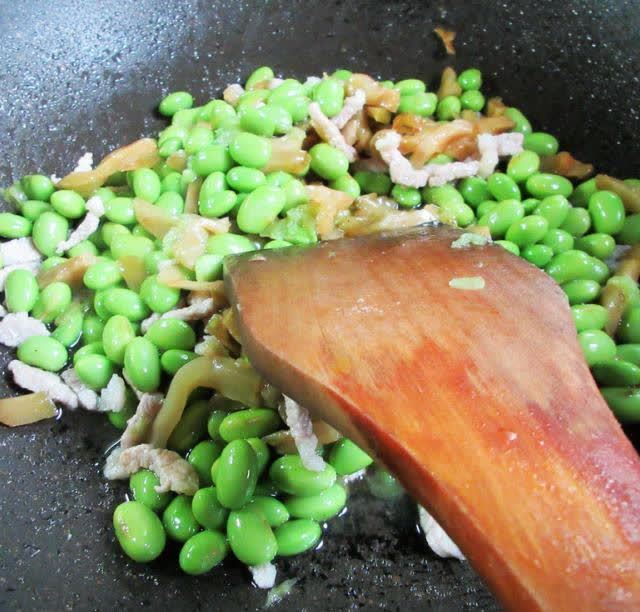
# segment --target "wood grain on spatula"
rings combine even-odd
[[[396,474],[408,491],[434,515],[501,600],[510,610],[565,610],[640,609],[640,460],[598,392],[581,352],[567,302],[561,289],[544,273],[496,245],[451,249],[459,230],[432,227],[387,237],[376,236],[322,243],[316,247],[246,254],[228,261],[227,286],[237,306],[243,345],[256,368],[270,381],[365,448]],[[484,290],[462,290],[449,287],[451,278],[482,276]]]

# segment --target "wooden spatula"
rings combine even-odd
[[[507,608],[514,610],[570,610],[640,609],[640,460],[600,395],[584,361],[564,293],[542,272],[496,245],[450,248],[460,231],[443,227],[423,227],[408,233],[326,242],[309,249],[295,248],[238,256],[227,262],[227,286],[236,305],[244,348],[256,368],[280,389],[350,437],[395,473],[409,492],[434,515]],[[451,279],[482,277],[485,288],[477,290],[451,288]]]

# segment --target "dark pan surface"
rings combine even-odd
[[[114,147],[153,132],[162,124],[150,112],[163,94],[172,89],[190,89],[202,101],[249,74],[254,67],[268,62],[280,73],[302,77],[345,66],[389,78],[434,76],[448,62],[430,30],[441,23],[458,30],[456,67],[479,66],[485,75],[486,90],[521,108],[539,129],[547,129],[560,137],[563,148],[609,172],[624,176],[638,175],[640,120],[640,3],[636,1],[440,2],[247,2],[122,0],[41,2],[17,0],[0,3],[0,185],[31,171],[65,174],[86,149],[98,158]],[[245,571],[232,563],[200,580],[181,576],[173,559],[145,567],[126,562],[115,543],[110,524],[112,509],[125,490],[101,480],[103,451],[116,435],[102,416],[66,413],[61,420],[14,431],[0,430],[0,608],[46,610],[131,609],[179,606],[183,609],[247,610],[262,607],[266,593],[250,587]],[[391,504],[373,500],[358,484],[347,516],[331,523],[321,550],[290,561],[278,561],[279,579],[295,576],[301,579],[279,609],[336,610],[347,608],[421,610],[495,609],[494,600],[466,564],[437,560],[416,533],[414,506],[406,498]],[[0,356],[2,369],[9,356]],[[1,386],[2,396],[13,391]]]

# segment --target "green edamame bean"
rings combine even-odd
[[[105,244],[109,247],[114,237],[120,234],[130,234],[130,230],[123,225],[111,222],[107,222],[102,226],[101,231],[102,238]]]
[[[575,243],[576,244],[576,248],[584,251],[590,255],[599,259],[604,260],[608,259],[613,253],[615,249],[615,241],[613,237],[607,234],[601,233],[595,233],[578,238]]]
[[[104,323],[96,314],[90,314],[85,316],[83,321],[82,328],[83,343],[87,344],[101,341],[104,328]]]
[[[547,219],[548,223],[550,229],[557,229],[563,224],[571,207],[567,198],[561,195],[555,195],[544,198],[535,210],[534,214],[541,216]]]
[[[526,215],[532,214],[539,205],[541,201],[535,198],[528,198],[524,200],[523,199],[522,204]]]
[[[86,211],[86,207],[84,198],[74,191],[68,190],[60,190],[53,193],[50,198],[51,205],[56,212],[69,219],[78,219],[84,215]]]
[[[299,518],[312,519],[318,521],[325,521],[339,514],[345,508],[347,497],[347,493],[345,488],[341,485],[336,483],[318,494],[306,497],[292,496],[285,498],[285,505],[292,516]]]
[[[309,98],[300,95],[298,96],[291,96],[287,98],[280,99],[277,101],[277,105],[285,109],[291,116],[293,123],[298,123],[307,119],[308,115],[308,109],[310,102]],[[268,103],[271,104],[271,98]]]
[[[84,345],[75,352],[73,356],[73,360],[74,366],[81,359],[87,356],[97,354],[104,355],[104,350],[101,342],[96,341]]]
[[[260,103],[264,103],[269,96],[269,91],[262,89],[244,92],[239,98],[236,107],[237,113],[239,117],[249,108],[259,107]]]
[[[250,91],[250,90],[254,89],[256,84],[272,80],[274,77],[274,72],[270,67],[266,66],[262,66],[254,70],[251,74],[247,80],[245,85],[245,89]]]
[[[9,312],[30,312],[38,300],[39,292],[38,284],[35,276],[30,270],[17,269],[10,272],[6,277],[4,290],[5,294],[5,304]]]
[[[578,339],[583,351],[587,363],[591,366],[597,363],[610,360],[615,358],[616,352],[615,342],[604,332],[600,330],[586,330],[578,334]]]
[[[301,181],[297,179],[293,179],[285,184],[283,188],[285,199],[285,205],[281,212],[286,212],[292,208],[308,203],[309,199],[306,189],[305,184]],[[338,180],[343,188],[351,189],[351,196],[356,186],[359,194],[359,187],[355,181],[349,175],[345,175]]]
[[[287,241],[281,240],[273,240],[268,242],[262,247],[265,249],[271,249],[282,248],[290,246],[292,246],[292,243]]]
[[[158,493],[155,488],[160,485],[160,480],[156,474],[150,470],[143,469],[138,471],[130,476],[129,485],[134,499],[153,511],[158,512],[162,510],[168,505],[172,498],[172,494],[169,492]]]
[[[162,193],[155,203],[156,206],[166,211],[173,216],[178,216],[184,212],[184,199],[180,194],[172,191],[167,191]]]
[[[208,127],[204,125],[195,125],[189,132],[184,142],[184,150],[188,155],[192,155],[214,143],[214,138],[212,130]]]
[[[191,504],[191,497],[184,495],[178,495],[171,501],[165,509],[162,516],[162,521],[168,537],[179,542],[185,542],[190,538],[200,531],[200,526],[195,517],[192,511]]]
[[[577,330],[579,332],[591,329],[603,329],[608,319],[608,312],[603,306],[596,304],[580,305],[572,306],[571,310],[573,319]]]
[[[571,194],[573,190],[573,186],[570,180],[561,176],[548,173],[537,173],[526,179],[526,190],[534,197],[540,199],[555,195],[561,195],[568,198]]]
[[[524,141],[523,145],[526,150],[532,151],[540,155],[554,155],[558,152],[559,144],[556,138],[547,133],[541,132],[532,132],[530,133],[525,133]]]
[[[211,480],[213,484],[216,484],[219,466],[220,466],[220,458],[216,459],[212,465],[211,470]]]
[[[39,200],[47,203],[55,190],[55,186],[49,177],[35,174],[37,175],[27,175],[21,179],[21,186],[27,199],[34,200]],[[13,192],[19,199],[20,197],[17,184]]]
[[[126,256],[134,256],[142,259],[154,250],[154,242],[150,239],[146,237],[133,235],[122,234],[114,237],[111,242],[111,250],[112,256],[116,259]]]
[[[210,254],[206,254],[199,257],[196,261],[194,269],[196,281],[214,281],[222,278],[223,268],[223,256]]]
[[[67,309],[71,303],[72,297],[72,293],[70,287],[65,283],[58,281],[46,286],[40,293],[32,309],[32,315],[46,323],[51,323]]]
[[[134,386],[139,390],[143,392],[151,392],[156,390],[160,383],[161,376],[160,359],[158,351],[154,344],[145,338],[139,337],[135,337],[127,346],[125,350],[124,363],[124,370]]]
[[[176,307],[180,299],[180,290],[175,288],[169,287],[158,282],[156,274],[146,278],[140,287],[140,297],[151,311],[161,314],[170,311]]]
[[[434,114],[438,105],[438,100],[436,94],[424,91],[401,96],[398,112],[414,114],[423,117],[428,117]]]
[[[221,423],[219,427],[219,433],[223,440],[229,442],[233,440],[264,436],[274,432],[281,427],[282,423],[276,411],[268,409],[248,409],[228,414]]]
[[[616,194],[611,191],[596,191],[589,199],[588,208],[595,230],[600,233],[609,234],[616,234],[623,229],[625,217],[625,210],[621,198]]]
[[[33,224],[32,231],[32,238],[35,246],[44,256],[53,256],[59,244],[66,240],[69,226],[67,219],[55,212],[49,211],[44,211],[36,220]]]
[[[458,190],[463,197],[466,203],[474,208],[478,208],[483,202],[490,200],[491,196],[487,184],[486,180],[479,177],[469,177],[462,180],[458,186]],[[480,213],[478,210],[478,216],[481,217]]]
[[[421,203],[421,195],[418,189],[411,187],[407,187],[400,185],[394,185],[390,195],[396,200],[400,206],[407,208],[414,208]]]
[[[221,444],[210,440],[203,440],[194,446],[187,457],[188,461],[194,468],[198,474],[200,485],[207,486],[212,484],[211,475],[211,469],[214,461],[218,458],[222,451],[223,447]]]
[[[82,382],[88,387],[95,391],[103,389],[108,383],[114,373],[113,364],[106,356],[96,354],[89,355],[77,360],[74,365],[76,373]]]
[[[103,260],[90,265],[85,272],[83,279],[85,286],[95,291],[109,288],[119,283],[122,279],[120,268],[116,262],[108,260]]]
[[[521,111],[514,107],[508,107],[504,113],[505,116],[512,120],[515,124],[513,128],[514,131],[519,132],[526,135],[531,133],[532,129],[531,125],[529,121],[523,114]]]
[[[112,315],[120,314],[134,322],[143,320],[149,316],[149,310],[139,295],[129,289],[117,287],[113,287],[105,290],[103,304],[105,309]]]
[[[74,346],[81,337],[84,317],[84,310],[81,304],[76,303],[70,305],[63,313],[56,318],[55,322],[56,328],[51,334],[54,338],[62,343],[67,348]]]
[[[161,101],[158,109],[161,114],[165,116],[171,117],[177,113],[180,110],[190,109],[193,105],[193,98],[191,94],[185,91],[177,91],[169,94]]]
[[[186,406],[179,422],[174,429],[167,443],[167,447],[178,452],[182,453],[194,447],[198,442],[204,438],[207,432],[207,422],[210,411],[210,407],[207,401],[199,400],[191,403]]]
[[[465,91],[460,97],[461,109],[468,109],[476,112],[480,112],[483,108],[485,104],[485,97],[480,91],[472,90],[470,91]]]
[[[457,96],[451,95],[445,97],[438,102],[437,109],[437,117],[439,121],[449,121],[459,117],[461,110],[461,104],[460,100]]]
[[[640,384],[640,367],[632,363],[617,358],[607,361],[603,361],[596,364],[592,367],[592,374],[599,385],[610,386],[635,386]]]
[[[335,470],[338,475],[343,476],[352,474],[366,467],[372,463],[373,459],[350,440],[346,438],[343,438],[334,444],[329,455],[329,463]]]
[[[631,305],[624,313],[617,331],[618,338],[624,343],[640,343],[640,305]]]
[[[200,197],[199,212],[201,216],[212,218],[225,216],[233,209],[236,203],[237,195],[234,191],[228,190],[212,193],[205,201]]]
[[[569,199],[573,206],[587,208],[590,197],[597,191],[597,189],[595,178],[592,178],[582,183],[575,188]]]
[[[67,261],[67,258],[59,256],[50,256],[43,261],[39,271],[44,271],[49,270]]]
[[[186,187],[182,185],[182,177],[180,173],[176,172],[172,172],[163,178],[161,182],[162,186],[162,193],[176,193],[180,195],[185,195]],[[156,206],[160,200],[160,197],[156,203]]]
[[[421,80],[412,78],[408,78],[397,82],[393,87],[399,91],[401,96],[412,95],[426,90],[426,84]]]
[[[617,240],[620,244],[633,245],[640,242],[640,213],[629,215],[625,218],[622,229],[618,235]]]
[[[287,134],[292,129],[293,123],[293,119],[288,110],[281,106],[274,104],[267,104],[263,109],[263,114],[274,124],[274,134],[279,135]]]
[[[225,507],[233,510],[242,508],[249,500],[253,496],[258,476],[257,457],[251,445],[246,440],[232,440],[223,450],[218,460],[219,464],[217,476],[212,478],[216,483],[219,502]]]
[[[278,490],[274,483],[268,479],[264,480],[264,479],[257,483],[255,491],[255,495],[268,496],[275,496],[279,494]]]
[[[190,159],[192,168],[198,176],[205,177],[217,172],[225,173],[233,167],[233,161],[226,146],[220,144],[214,143],[197,151]],[[205,179],[202,187],[206,187],[207,179]],[[256,111],[260,109],[251,109]]]
[[[144,563],[156,559],[162,552],[166,543],[165,531],[158,517],[148,507],[137,501],[127,501],[117,506],[114,512],[113,523],[117,539],[124,552],[134,561]]]
[[[554,254],[557,254],[574,248],[574,240],[573,236],[564,230],[560,229],[550,229],[542,239],[541,243],[551,248]]]
[[[564,222],[559,228],[566,231],[575,237],[584,236],[591,226],[591,217],[586,209],[572,207],[568,212]]]
[[[520,250],[519,246],[512,242],[505,240],[496,240],[495,244],[500,246],[514,255],[519,256],[520,254]]]
[[[277,542],[273,531],[262,514],[249,510],[231,511],[227,521],[227,535],[231,549],[236,557],[243,563],[250,566],[260,565],[271,561],[277,555]]]
[[[258,512],[262,514],[272,528],[280,526],[289,520],[290,515],[284,504],[280,501],[270,496],[254,496],[246,505],[244,509]]]
[[[212,486],[208,486],[198,490],[192,500],[192,511],[194,516],[200,525],[206,529],[212,530],[221,528],[225,523],[229,514],[229,510],[220,505],[218,501],[216,487]]]
[[[300,496],[309,496],[317,494],[331,486],[335,483],[336,475],[335,469],[327,464],[322,471],[307,470],[302,463],[301,458],[297,455],[285,455],[274,462],[271,466],[269,472],[270,478],[283,492]]]
[[[196,340],[196,336],[194,331],[190,325],[186,322],[178,319],[167,318],[165,319],[160,319],[151,324],[145,335],[153,343],[162,351],[173,349],[191,350],[195,346]]]
[[[115,363],[123,366],[126,348],[136,336],[136,332],[132,324],[128,318],[122,315],[114,315],[108,319],[104,326],[102,337],[102,343],[105,355],[114,363]]]
[[[239,132],[231,141],[229,145],[229,152],[233,160],[239,165],[250,168],[261,168],[268,162],[271,156],[271,144],[269,140],[260,136],[246,132]]]
[[[98,249],[94,243],[90,240],[84,240],[67,250],[67,253],[70,258],[78,256],[84,254],[98,255]]]
[[[256,455],[259,476],[261,476],[268,464],[271,457],[271,451],[265,442],[261,438],[253,437],[246,440],[252,447]]]
[[[269,103],[277,103],[290,97],[296,97],[304,94],[303,88],[301,83],[295,79],[287,78],[282,83],[272,90],[269,96]]]
[[[369,490],[376,498],[383,499],[393,499],[398,497],[404,493],[403,488],[394,476],[388,472],[379,468],[375,468],[372,472],[368,473],[366,481]]]
[[[529,215],[513,223],[506,232],[506,239],[516,244],[522,248],[534,244],[542,239],[548,230],[548,221],[543,217],[536,215]]]
[[[285,195],[282,189],[264,186],[256,189],[248,195],[240,205],[237,215],[236,221],[240,229],[244,232],[251,234],[258,234],[263,231],[266,227],[276,219],[285,206]]]
[[[207,242],[207,253],[222,256],[241,253],[255,250],[255,246],[246,236],[230,233],[211,236]]]
[[[185,109],[180,109],[173,115],[171,125],[175,127],[182,128],[186,130],[194,125],[197,120],[200,113],[201,112],[199,108],[189,108]]]
[[[223,534],[217,531],[210,530],[206,530],[196,534],[184,543],[179,555],[179,563],[181,568],[186,574],[193,575],[202,575],[209,571],[222,562],[228,552],[228,545],[226,539]]]
[[[611,387],[609,388],[602,388],[601,392],[604,398],[613,412],[620,421],[627,423],[635,423],[640,422],[640,390],[636,387]]]
[[[314,99],[319,105],[323,113],[328,117],[332,117],[338,114],[342,108],[344,100],[344,84],[341,80],[332,78],[324,78],[318,85],[314,92]]]
[[[512,199],[521,200],[521,193],[519,188],[515,181],[509,176],[503,173],[495,173],[487,178],[487,186],[490,193],[497,201],[502,201]]]
[[[154,203],[159,197],[162,190],[161,179],[151,168],[140,168],[132,172],[132,188],[135,196],[143,199],[149,202]]]
[[[479,90],[482,85],[482,75],[479,69],[474,68],[470,68],[463,71],[459,74],[457,79],[458,83],[464,91],[475,90]]]
[[[163,158],[167,158],[181,149],[183,144],[181,139],[177,138],[168,138],[163,140],[162,144],[159,145],[158,152],[159,156]]]
[[[136,218],[133,203],[133,198],[120,196],[104,203],[105,217],[110,221],[114,223],[126,226],[136,224]],[[108,243],[106,239],[104,241]]]
[[[30,220],[22,216],[15,214],[6,212],[2,212],[0,215],[0,237],[5,238],[19,238],[29,236],[32,228],[32,224]]]
[[[49,204],[36,200],[27,200],[22,204],[21,213],[24,218],[32,222],[33,222],[44,212],[53,210]],[[25,236],[31,233],[31,225],[29,231]],[[10,237],[9,235],[4,237]]]
[[[222,422],[226,417],[229,413],[224,410],[213,410],[209,416],[207,426],[207,430],[209,435],[211,439],[219,441],[222,440],[219,430],[220,426]]]
[[[66,364],[68,357],[66,348],[57,340],[49,336],[33,336],[23,341],[18,347],[17,352],[17,356],[19,360],[29,365],[49,371],[56,372],[62,369]]]
[[[490,211],[479,218],[478,225],[480,225],[488,227],[493,238],[499,238],[504,236],[511,225],[524,218],[524,209],[520,201],[516,199],[509,199],[501,202],[492,207]],[[478,212],[481,211],[479,206]]]
[[[560,284],[570,281],[579,279],[586,280],[594,280],[599,282],[603,281],[603,271],[601,267],[602,262],[588,255],[582,251],[576,250],[569,250],[562,253],[555,255],[545,270],[554,280]]]
[[[636,365],[640,366],[640,344],[634,343],[627,344],[617,344],[616,356],[620,359],[631,362]]]
[[[266,178],[263,172],[254,168],[247,168],[239,166],[230,169],[226,175],[226,180],[229,186],[235,191],[245,193],[249,193],[266,184]]]
[[[171,349],[164,352],[161,357],[161,366],[166,373],[172,376],[184,365],[197,357],[197,354],[191,351],[180,350],[176,349]]]
[[[309,152],[311,159],[311,168],[316,174],[325,179],[330,181],[335,180],[347,173],[349,168],[349,162],[345,154],[339,150],[326,143],[318,143],[311,148]]]
[[[568,298],[570,305],[573,305],[587,303],[594,301],[600,293],[601,287],[596,281],[586,280],[574,280],[563,284],[562,287]]]
[[[209,116],[204,120],[208,120],[214,130],[233,121],[236,116],[235,109],[230,105],[222,100],[213,100],[206,105],[206,114]]]
[[[477,207],[476,212],[478,219],[480,219],[485,216],[493,210],[498,204],[498,202],[491,200],[483,200]]]
[[[315,521],[307,519],[297,519],[288,522],[282,525],[275,530],[275,537],[277,542],[278,552],[278,556],[290,556],[300,554],[315,547],[321,539],[322,534],[322,530],[319,524]]]

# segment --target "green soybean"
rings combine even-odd
[[[88,343],[76,350],[73,356],[73,360],[74,364],[78,361],[86,356],[91,355],[97,354],[104,355],[104,350],[101,342],[96,341],[94,342]]]
[[[192,500],[192,511],[194,516],[200,525],[206,529],[212,530],[221,528],[225,523],[229,514],[229,510],[220,505],[218,501],[216,488],[212,485],[198,490]]]
[[[116,262],[108,260],[103,260],[90,265],[85,272],[83,276],[83,282],[86,287],[95,291],[109,288],[119,283],[122,279],[120,268]]]
[[[194,446],[191,450],[187,458],[189,463],[193,466],[197,473],[199,478],[200,485],[205,486],[212,484],[211,475],[211,468],[214,461],[218,458],[222,451],[222,445],[216,442],[209,440],[203,440]]]
[[[236,191],[245,193],[249,193],[266,183],[266,178],[263,172],[254,168],[234,167],[229,170],[226,175],[226,181],[231,188]]]
[[[414,208],[421,203],[421,195],[418,189],[411,187],[407,187],[400,185],[394,185],[391,195],[399,205],[405,208]]]
[[[598,282],[590,280],[573,280],[562,285],[562,288],[567,296],[571,305],[582,304],[594,301],[598,296],[600,294],[601,288]]]
[[[60,342],[53,338],[45,336],[33,336],[23,341],[18,347],[17,352],[17,356],[19,360],[29,365],[49,371],[56,372],[62,369],[66,363],[68,358],[67,350]]]
[[[590,215],[596,232],[607,234],[616,234],[622,230],[624,226],[625,214],[624,206],[620,197],[611,191],[602,191],[597,191],[589,198],[588,209]]]
[[[179,563],[181,568],[186,574],[193,575],[200,575],[206,573],[222,562],[228,552],[228,545],[226,539],[223,534],[217,531],[206,530],[192,536],[184,543],[179,555]]]
[[[84,254],[98,255],[98,249],[92,241],[88,240],[84,240],[67,250],[67,253],[70,258],[78,256]]]
[[[500,238],[504,236],[509,228],[515,223],[524,218],[524,209],[520,201],[516,199],[507,199],[497,204],[488,212],[479,218],[478,225],[480,225],[488,227],[493,238]]]
[[[83,216],[86,211],[86,207],[84,199],[76,192],[69,190],[60,190],[53,193],[50,198],[51,205],[56,212],[69,219],[77,219]]]
[[[516,244],[522,248],[534,244],[542,239],[548,230],[548,222],[545,218],[538,215],[529,215],[513,223],[506,232],[506,239]]]
[[[120,234],[130,234],[130,230],[123,225],[116,223],[108,222],[104,223],[101,229],[102,238],[105,244],[109,247],[114,237]]]
[[[344,509],[347,499],[347,493],[345,488],[341,485],[336,483],[323,491],[315,495],[303,497],[295,496],[290,496],[285,498],[284,502],[291,516],[319,521],[325,521],[337,515]]]
[[[503,173],[495,173],[487,178],[487,186],[490,193],[497,201],[512,199],[521,200],[521,193],[519,188],[514,179]]]
[[[161,314],[172,310],[177,306],[180,299],[180,289],[169,287],[158,282],[156,274],[146,278],[140,287],[140,297],[144,303],[151,311]]]
[[[30,312],[38,300],[39,292],[39,287],[35,276],[30,270],[16,269],[7,274],[4,290],[5,294],[5,304],[9,312]]]
[[[251,234],[258,234],[277,218],[278,214],[282,211],[285,205],[285,196],[282,189],[264,186],[256,189],[247,196],[240,206],[236,220],[239,228],[244,232]]]
[[[476,212],[478,219],[480,219],[485,216],[493,210],[499,203],[493,200],[483,200],[477,207]]]
[[[182,453],[195,446],[198,442],[204,438],[207,432],[207,420],[211,410],[207,401],[199,400],[191,403],[186,406],[179,422],[174,429],[167,443],[167,447],[178,452]]]
[[[207,119],[214,130],[215,129],[233,120],[236,115],[234,108],[223,100],[214,100],[205,106],[208,115]]]
[[[597,190],[595,178],[592,178],[582,183],[575,188],[569,199],[574,207],[575,206],[586,208],[590,198]]]
[[[256,437],[246,438],[246,440],[252,447],[256,455],[259,477],[264,472],[271,458],[271,452],[268,445],[260,438]]]
[[[320,540],[322,535],[322,530],[319,524],[315,521],[307,519],[296,519],[288,522],[282,525],[275,530],[275,537],[277,542],[278,552],[278,556],[293,556],[314,548]]]
[[[191,497],[184,495],[178,495],[171,501],[165,509],[162,516],[162,521],[168,537],[179,542],[185,542],[191,537],[200,531],[200,526],[193,513],[191,507]]]
[[[158,517],[148,507],[137,501],[128,501],[116,506],[113,517],[113,523],[117,539],[124,552],[134,561],[144,563],[156,559],[162,552],[166,543],[165,531]]]
[[[159,387],[161,375],[160,359],[158,351],[154,344],[145,338],[137,337],[132,340],[127,346],[125,350],[124,363],[124,370],[131,381],[134,387],[143,392],[150,392],[154,391]]]
[[[476,208],[484,201],[490,200],[491,196],[487,184],[486,180],[479,177],[468,177],[461,181],[458,186],[458,190],[463,197],[466,203],[475,208]]]
[[[32,238],[35,246],[43,255],[48,256],[54,255],[59,244],[66,240],[69,227],[67,219],[55,212],[49,211],[44,211],[36,220],[33,224],[32,233]]]
[[[190,109],[193,105],[193,98],[191,94],[185,91],[177,91],[169,94],[161,101],[158,109],[161,114],[165,116],[171,117],[177,113],[180,110]]]
[[[268,162],[271,156],[271,144],[269,140],[260,136],[246,132],[239,132],[232,140],[229,146],[229,152],[234,161],[242,166],[250,168],[261,168]]]
[[[282,422],[276,411],[268,409],[248,409],[228,414],[220,424],[219,429],[219,434],[224,440],[229,442],[233,440],[264,436],[274,432],[281,427]]]
[[[156,487],[160,486],[160,480],[156,474],[150,470],[146,469],[142,469],[131,475],[129,485],[134,499],[155,512],[161,511],[168,505],[173,495],[169,492],[157,492]]]
[[[161,179],[151,168],[140,168],[132,172],[132,188],[135,196],[143,199],[149,202],[154,203],[159,197],[162,190]]]
[[[437,118],[441,121],[449,121],[454,119],[460,115],[461,109],[461,104],[460,100],[457,96],[451,95],[445,97],[438,102],[437,109]]]
[[[398,112],[401,113],[408,113],[424,117],[432,116],[436,111],[438,104],[438,100],[436,94],[429,92],[417,92],[413,94],[402,95],[400,101]]]
[[[485,98],[483,94],[479,91],[474,90],[466,91],[460,96],[461,109],[468,109],[476,112],[480,112],[484,108],[485,104]]]
[[[311,157],[311,169],[322,178],[331,181],[335,180],[346,174],[349,168],[349,162],[345,154],[330,145],[326,143],[320,143],[315,145],[310,149],[309,153]]]
[[[409,78],[397,82],[393,87],[399,91],[401,96],[411,95],[416,93],[423,92],[427,89],[424,81],[417,79],[413,78]]]
[[[49,177],[35,174],[37,175],[28,175],[22,178],[21,182],[21,186],[27,199],[35,200],[39,200],[47,203],[55,190],[55,186]],[[17,188],[13,190],[17,194]]]
[[[129,289],[117,287],[112,287],[104,291],[104,306],[108,312],[114,315],[119,314],[134,322],[142,320],[149,316],[149,310],[139,295]]]
[[[164,352],[161,357],[161,366],[166,373],[172,376],[184,365],[197,357],[197,354],[191,351],[180,350],[176,349],[171,349]]]
[[[274,77],[274,72],[270,67],[266,66],[262,66],[254,70],[249,77],[246,82],[245,86],[246,90],[251,90],[259,83],[272,80]]]
[[[554,254],[557,254],[574,248],[574,240],[573,236],[564,230],[560,229],[550,229],[542,239],[541,243],[551,248]]]
[[[229,442],[220,455],[218,472],[216,480],[218,499],[222,505],[230,509],[238,509],[245,505],[253,495],[257,481],[258,475],[257,458],[255,452],[249,443],[244,440],[236,440]]]
[[[49,204],[36,200],[27,200],[22,204],[21,213],[26,220],[33,222],[44,212],[53,210]],[[32,226],[30,223],[28,233],[22,235],[26,236],[31,233]],[[20,237],[18,236],[12,236],[6,235],[2,237]],[[8,231],[6,228],[5,233]],[[22,222],[18,222],[20,225]]]
[[[594,365],[591,370],[594,377],[598,384],[611,387],[622,386],[635,386],[640,384],[640,367],[630,362],[617,358],[607,361],[603,361]]]
[[[366,467],[372,463],[373,459],[349,439],[343,438],[334,444],[329,455],[329,463],[335,470],[338,475],[342,476],[352,474]]]
[[[636,423],[640,422],[640,389],[636,387],[612,387],[601,389],[602,395],[617,418],[626,423]]]
[[[110,221],[114,223],[126,226],[135,224],[136,218],[133,203],[133,199],[129,197],[119,196],[105,203],[104,204],[105,213],[104,216]]]
[[[531,133],[532,129],[531,125],[529,121],[520,110],[514,107],[509,107],[505,110],[504,115],[513,121],[515,124],[513,128],[514,131],[519,132],[526,135]]]
[[[608,313],[605,307],[595,304],[580,305],[572,306],[571,310],[573,319],[577,330],[579,332],[591,329],[603,329],[608,319]]]
[[[616,355],[616,346],[614,341],[604,332],[600,330],[586,330],[578,334],[578,339],[583,351],[587,363],[591,366],[597,363],[613,359]]]
[[[608,259],[614,252],[616,244],[615,239],[610,235],[602,233],[594,233],[578,238],[575,242],[576,248],[584,251],[590,255],[599,259],[604,260]]]
[[[125,351],[130,342],[136,337],[136,332],[132,324],[128,318],[122,315],[114,315],[108,319],[104,326],[102,337],[102,343],[104,350],[106,356],[113,362],[120,365],[124,364]]]
[[[120,430],[124,430],[126,428],[128,421],[135,413],[138,401],[135,395],[130,389],[126,389],[125,394],[125,403],[123,407],[120,411],[109,411],[107,415],[110,422],[113,426]]]
[[[290,515],[285,505],[280,501],[270,496],[262,496],[256,495],[247,503],[244,509],[258,512],[262,514],[272,528],[280,526],[289,520]]]
[[[275,104],[270,104],[262,108],[264,115],[274,124],[274,133],[277,135],[287,134],[292,128],[293,124],[293,119],[290,112],[283,107]]]
[[[155,203],[156,206],[164,210],[173,216],[178,216],[184,212],[184,200],[180,193],[169,191],[162,193]]]
[[[616,356],[621,359],[632,363],[636,365],[640,366],[640,343],[631,343],[627,344],[617,344]]]
[[[269,472],[270,478],[282,491],[293,495],[304,496],[316,495],[334,484],[336,477],[336,473],[333,467],[327,464],[322,471],[313,471],[304,467],[299,455],[285,455],[274,462],[271,466]]]
[[[525,133],[524,141],[523,145],[526,150],[532,151],[540,155],[554,155],[558,152],[559,144],[556,138],[547,133],[541,132],[532,132],[530,133]]]
[[[32,228],[32,223],[27,218],[13,213],[4,212],[0,214],[0,237],[5,238],[19,238],[29,236]]]
[[[617,332],[618,338],[624,343],[640,343],[640,305],[633,304],[627,308],[622,317]]]
[[[285,212],[293,208],[308,203],[309,199],[306,189],[305,184],[301,181],[297,179],[292,179],[283,186],[285,198],[285,205],[281,212]],[[351,189],[350,193],[352,196],[355,188],[358,187],[358,196],[359,194],[359,187],[355,181],[349,175],[345,175],[336,180],[340,183],[342,189],[339,190]]]
[[[74,368],[78,377],[86,386],[95,391],[98,391],[106,387],[114,372],[113,365],[111,361],[104,355],[94,354],[78,359],[74,364]]]
[[[213,235],[208,239],[206,248],[207,253],[224,256],[234,254],[255,250],[255,247],[251,240],[245,236],[231,233]]]
[[[224,190],[224,191],[212,193],[205,201],[200,197],[199,212],[201,216],[212,218],[221,217],[228,214],[232,210],[236,203],[237,195],[234,191],[228,190]]]
[[[500,246],[511,253],[516,256],[520,256],[520,250],[519,246],[512,242],[505,240],[496,240],[495,244]]]
[[[548,173],[537,173],[526,179],[526,189],[533,197],[541,199],[549,196],[558,195],[569,197],[573,190],[573,186],[570,180],[561,176]]]
[[[318,85],[314,93],[314,99],[319,105],[323,113],[328,117],[332,117],[338,114],[342,108],[344,100],[344,83],[338,79],[330,78],[324,78]]]
[[[536,208],[534,214],[544,217],[548,221],[549,229],[557,229],[563,224],[571,207],[567,198],[561,195],[552,195],[544,198]]]
[[[40,293],[32,309],[32,315],[46,323],[51,323],[67,309],[71,303],[72,297],[71,288],[65,283],[58,281],[46,286]]]
[[[580,237],[587,233],[587,232],[591,226],[591,217],[586,209],[572,207],[568,212],[564,222],[559,228],[566,231],[575,237]]]
[[[275,536],[264,516],[259,513],[249,510],[231,511],[227,521],[227,535],[231,549],[236,557],[243,563],[250,566],[260,565],[269,562],[276,556],[278,548]]]
[[[599,260],[588,255],[582,251],[576,250],[569,250],[554,256],[554,257],[544,270],[559,284],[578,279],[603,282],[608,274],[608,269],[605,271],[606,266]]]
[[[191,350],[195,346],[196,340],[196,336],[192,327],[187,322],[177,319],[167,318],[154,321],[147,331],[145,337],[150,340],[162,351],[173,349]]]
[[[366,482],[369,490],[376,498],[383,499],[394,499],[402,495],[404,491],[397,479],[391,473],[376,467],[373,471],[367,474]]]
[[[74,346],[81,337],[84,318],[84,307],[78,303],[72,303],[64,312],[55,319],[56,328],[51,334],[54,338],[62,343],[67,348]]]
[[[222,422],[226,417],[229,413],[224,410],[213,410],[209,416],[207,424],[207,430],[210,437],[214,440],[223,440],[219,430]]]
[[[464,91],[477,90],[481,88],[482,84],[482,76],[481,71],[475,68],[470,68],[461,72],[457,77],[457,81]]]
[[[214,138],[212,130],[207,125],[195,125],[189,132],[184,142],[184,150],[188,155],[192,155],[214,143]]]

